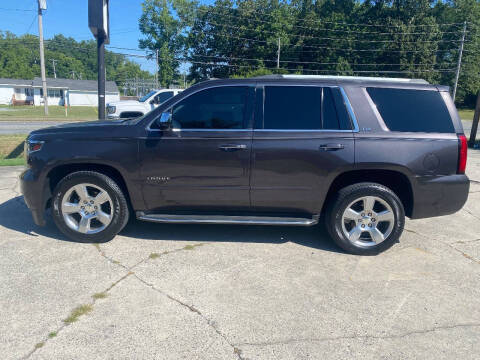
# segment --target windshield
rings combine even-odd
[[[145,101],[156,93],[156,91],[150,91],[150,92],[139,99],[140,102],[145,102]]]

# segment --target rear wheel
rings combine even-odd
[[[398,241],[403,231],[405,220],[403,205],[397,196],[388,188],[382,185],[374,183],[358,183],[339,190],[338,196],[332,202],[326,217],[326,226],[335,243],[348,252],[353,254],[366,255],[377,254],[389,248]]]
[[[101,173],[89,171],[80,171],[68,175],[58,183],[53,194],[53,219],[59,229],[71,239],[81,242],[103,242],[111,240],[126,225],[129,215],[127,202],[121,189],[111,178]]]

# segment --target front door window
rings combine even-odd
[[[172,114],[173,127],[176,129],[241,129],[245,128],[245,115],[248,91],[248,87],[244,86],[229,86],[203,90],[188,97],[177,104],[173,107]]]

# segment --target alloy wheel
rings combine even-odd
[[[82,234],[94,234],[102,231],[111,223],[113,215],[113,203],[111,198],[107,191],[96,185],[85,183],[81,183],[70,188],[63,197],[61,203],[61,210],[65,224],[71,229]]]
[[[344,234],[349,241],[356,246],[371,247],[379,244],[386,240],[393,230],[395,222],[395,217],[391,206],[386,201],[379,197],[375,196],[366,196],[357,199],[350,203],[343,212],[342,219],[342,229]]]

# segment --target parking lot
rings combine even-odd
[[[361,257],[344,254],[332,244],[321,228],[268,227],[152,224],[132,221],[120,235],[110,242],[98,245],[69,242],[50,221],[45,229],[35,226],[19,192],[18,179],[21,167],[0,167],[0,352],[2,359],[91,359],[95,358],[188,359],[312,359],[365,358],[478,359],[480,350],[480,150],[470,150],[467,173],[472,181],[468,203],[463,210],[452,216],[407,222],[401,242],[388,251],[375,257]]]

